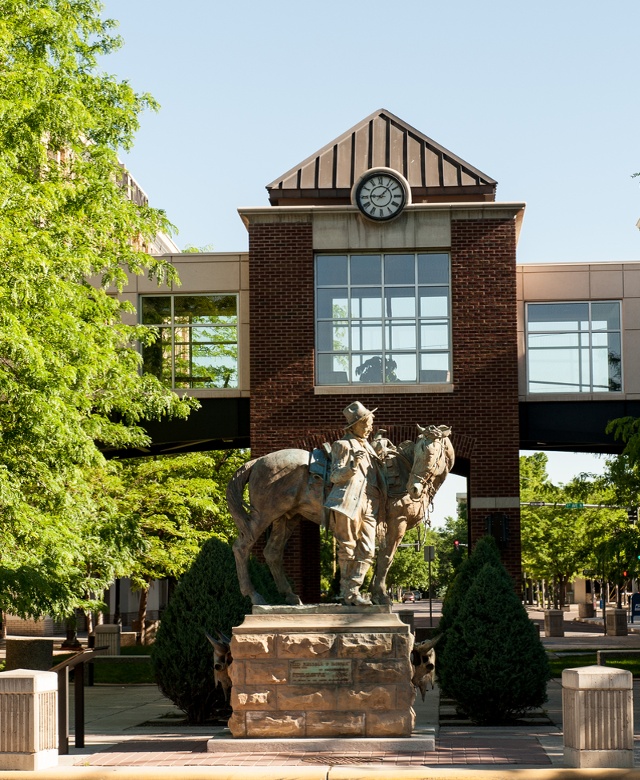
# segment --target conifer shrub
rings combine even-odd
[[[493,537],[487,535],[478,541],[470,556],[463,561],[448,589],[442,604],[442,615],[438,625],[440,637],[438,648],[438,656],[443,655],[448,637],[448,630],[453,624],[461,606],[472,583],[484,564],[491,561],[497,565],[501,565],[500,553]],[[441,676],[439,664],[436,664],[436,672],[440,689],[446,695],[451,695],[446,689],[446,680]]]
[[[204,631],[214,636],[218,630],[230,637],[232,628],[242,623],[246,614],[251,613],[251,600],[240,593],[233,553],[230,544],[211,537],[204,545],[190,569],[184,574],[162,616],[155,642],[151,649],[151,659],[157,684],[162,692],[180,709],[184,711],[190,724],[202,724],[217,714],[224,714],[226,704],[222,689],[214,686],[212,649]],[[268,568],[250,559],[250,574],[255,586],[270,603],[282,603]]]
[[[549,668],[546,654],[536,630],[514,590],[512,580],[502,565],[489,560],[475,576],[447,633],[446,647],[438,656],[439,674],[447,693],[455,699],[462,711],[474,722],[485,725],[497,725],[510,722],[524,714],[529,709],[541,706],[546,700],[546,684],[549,677]]]

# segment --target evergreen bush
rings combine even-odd
[[[489,560],[476,575],[459,607],[452,626],[448,629],[446,645],[438,657],[439,675],[448,694],[454,698],[462,710],[477,724],[496,725],[512,721],[532,708],[541,706],[546,699],[546,683],[549,677],[548,661],[534,625],[530,620],[513,587],[513,582],[502,565]]]
[[[232,628],[243,622],[245,615],[251,613],[251,600],[240,593],[233,553],[229,544],[214,537],[205,543],[190,569],[184,574],[163,614],[155,642],[151,649],[151,657],[156,681],[161,691],[179,708],[184,711],[190,724],[202,724],[218,710],[226,706],[222,689],[214,686],[212,648],[205,635],[205,631],[214,636],[218,630],[230,637]],[[255,586],[270,603],[283,603],[266,565],[250,560],[250,574]]]
[[[478,541],[470,556],[463,561],[455,577],[447,590],[442,606],[442,615],[438,625],[440,636],[438,647],[438,656],[442,655],[447,644],[448,632],[455,620],[472,583],[479,572],[488,561],[501,566],[500,554],[494,538],[490,536],[484,536]],[[440,689],[446,696],[451,694],[446,688],[446,681],[440,673],[440,665],[436,664],[436,672]]]

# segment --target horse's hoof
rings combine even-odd
[[[285,600],[286,604],[291,605],[302,605],[303,603],[297,594],[292,593],[286,595]]]
[[[380,593],[382,594],[374,594],[372,597],[372,603],[376,605],[392,605],[393,603],[392,599],[386,594]]]
[[[268,605],[268,602],[258,592],[254,591],[251,595],[251,601],[253,605]]]

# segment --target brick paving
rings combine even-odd
[[[176,739],[134,740],[114,746],[91,756],[84,756],[76,765],[109,767],[122,766],[277,766],[327,765],[334,766],[372,764],[398,766],[481,766],[494,765],[551,766],[551,761],[536,738],[528,735],[511,737],[479,736],[464,734],[448,734],[437,740],[435,751],[394,752],[374,751],[335,753],[285,752],[263,753],[207,753],[207,737]]]

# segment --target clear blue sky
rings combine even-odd
[[[512,0],[408,0],[397,2],[265,0],[105,0],[105,15],[119,20],[125,48],[103,61],[104,69],[130,81],[136,90],[150,92],[162,104],[159,114],[144,114],[135,149],[124,159],[154,205],[165,209],[178,230],[177,245],[213,246],[215,251],[244,251],[247,247],[246,231],[237,214],[237,207],[267,205],[265,185],[375,110],[384,107],[498,181],[498,200],[528,203],[518,251],[519,262],[575,262],[640,259],[640,190],[631,173],[640,170],[638,78],[640,11],[639,0],[619,0],[606,4],[589,0],[540,0],[523,4]],[[567,482],[572,473],[600,467],[584,456],[558,456],[557,466],[550,472],[554,481]],[[436,505],[436,521],[455,509],[454,484]]]

